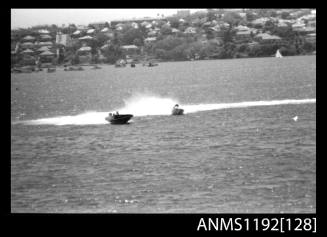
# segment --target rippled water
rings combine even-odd
[[[51,73],[12,74],[11,85],[12,120],[11,131],[11,194],[12,212],[217,212],[316,212],[316,114],[315,95],[316,85],[316,56],[297,57],[223,60],[162,63],[157,67],[116,68],[106,65],[100,70],[87,69],[82,72],[71,72],[59,71]],[[127,112],[137,113],[130,125],[108,125],[103,118],[107,111],[119,110]],[[171,107],[177,102],[188,112],[183,116],[168,116]],[[301,103],[289,103],[289,100],[301,100]],[[298,121],[292,120],[297,115]]]

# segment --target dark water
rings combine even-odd
[[[82,72],[65,72],[60,70],[55,73],[12,74],[12,89],[11,196],[12,212],[216,212],[220,213],[233,212],[316,212],[316,103],[284,104],[269,106],[228,107],[229,103],[249,101],[264,101],[294,99],[316,99],[316,56],[300,57],[244,59],[163,63],[156,67],[116,68],[106,65],[100,70],[87,69]],[[154,111],[150,116],[136,116],[130,125],[109,125],[101,122],[93,124],[94,120],[102,121],[104,112],[118,109]],[[167,107],[176,102],[187,108],[191,105],[197,108],[183,116],[167,116]],[[42,125],[17,124],[14,122],[47,118],[56,117]],[[228,103],[223,109],[207,109],[206,104],[213,104],[217,107],[221,103]],[[67,125],[57,126],[63,121],[67,121],[67,117],[58,118],[58,116],[75,116]],[[91,117],[78,115],[87,111],[96,111]],[[76,125],[79,119],[83,119],[83,125]],[[292,120],[297,115],[298,121]]]

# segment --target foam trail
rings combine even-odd
[[[19,122],[24,124],[31,125],[89,125],[104,124],[108,122],[104,120],[106,119],[105,118],[108,114],[108,112],[87,112],[85,113],[73,116],[64,116],[56,117],[31,120]]]
[[[179,102],[177,100],[170,98],[164,98],[153,96],[135,96],[125,101],[125,107],[116,110],[122,114],[125,113],[133,114],[135,116],[162,115],[170,115],[173,106]],[[206,104],[182,105],[181,103],[180,107],[184,108],[185,114],[203,111],[236,108],[241,108],[259,106],[267,106],[291,104],[299,104],[316,103],[316,99],[287,99],[285,100],[257,101],[240,102],[232,103]],[[109,112],[96,112],[92,111],[72,116],[64,116],[38,119],[34,120],[14,122],[15,123],[21,123],[29,125],[89,125],[106,124],[107,122],[105,119]]]
[[[287,99],[285,100],[281,100],[261,101],[254,101],[242,102],[230,103],[210,104],[205,104],[187,105],[181,106],[184,108],[184,112],[187,113],[193,113],[202,111],[215,110],[233,108],[243,108],[247,107],[264,106],[280,105],[291,104],[299,104],[316,103],[316,99]]]
[[[145,96],[140,94],[132,97],[126,100],[125,101],[125,105],[124,107],[119,109],[120,113],[127,113],[132,114],[135,116],[162,115],[169,115],[171,112],[172,108],[174,105],[179,103],[176,99],[159,97],[157,96]]]

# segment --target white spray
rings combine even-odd
[[[125,106],[121,108],[115,109],[112,111],[118,111],[122,114],[127,113],[136,116],[166,115],[170,115],[174,105],[179,103],[177,99],[154,96],[155,95],[141,95],[139,94],[125,100]],[[180,104],[180,107],[184,109],[185,114],[203,111],[236,108],[252,107],[257,106],[266,106],[290,104],[299,104],[316,103],[316,99],[288,99],[284,100],[258,101],[253,101],[230,103],[204,104],[196,104],[186,105]],[[51,125],[87,125],[106,124],[107,122],[105,119],[109,112],[102,112],[90,111],[78,115],[70,116],[63,116],[59,117],[45,118],[34,120],[15,122],[32,125],[40,125],[44,124]]]

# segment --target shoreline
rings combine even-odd
[[[207,59],[187,60],[165,60],[155,59],[154,61],[159,63],[174,62],[184,62],[201,61],[224,60],[243,59],[250,59],[269,58],[273,58],[276,56],[265,56],[261,57],[245,57],[231,58],[217,59],[211,58]],[[94,63],[90,64],[84,64],[68,65],[74,67],[80,67],[78,66],[85,67],[90,67],[98,65],[104,65],[113,66],[116,64],[102,63]],[[316,56],[316,54],[300,54],[302,55],[297,55],[283,56],[283,58],[295,57],[302,56]],[[11,66],[11,69],[28,68],[35,67],[35,65],[32,65],[28,66]],[[66,64],[62,64],[58,65],[53,65],[49,68],[64,68],[64,65]],[[140,65],[144,62],[137,62],[134,64],[139,65]],[[49,67],[45,67],[42,69],[46,69]],[[126,63],[129,64],[131,63]]]

